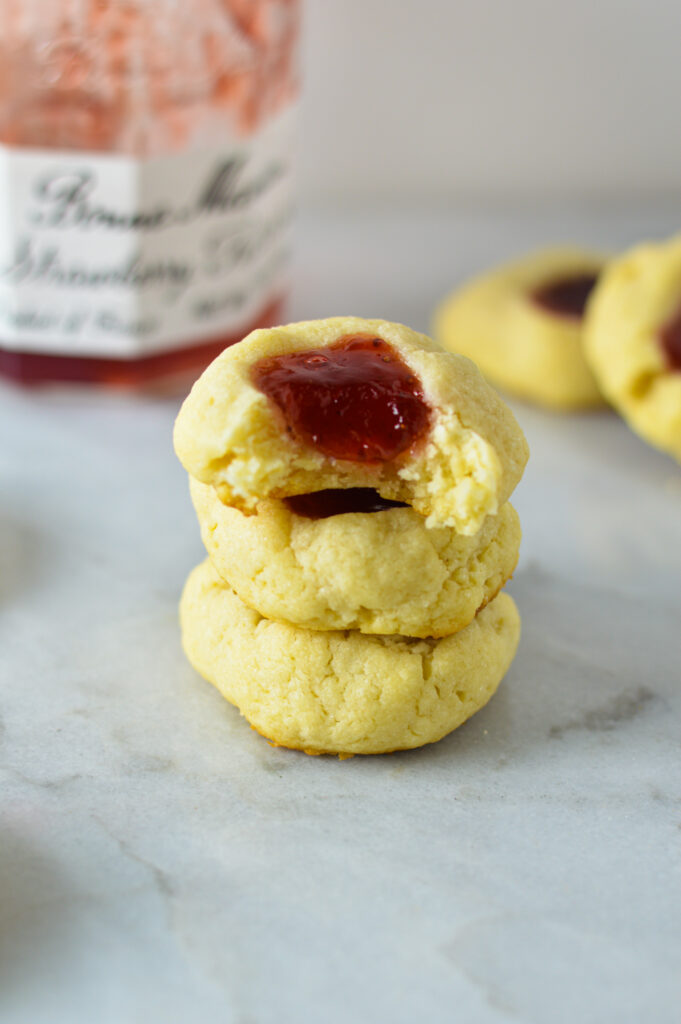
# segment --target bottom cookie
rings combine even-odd
[[[189,575],[181,601],[180,614],[184,649],[192,665],[240,710],[253,727],[275,744],[317,754],[377,754],[418,747],[439,740],[468,719],[492,697],[515,655],[520,633],[520,618],[513,600],[502,592],[464,629],[451,636],[435,640],[366,635],[353,631],[320,632],[269,621],[242,603],[206,560]]]

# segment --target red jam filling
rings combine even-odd
[[[660,330],[658,335],[659,341],[667,363],[668,369],[674,372],[681,372],[681,305],[678,310]]]
[[[558,315],[575,319],[579,319],[583,317],[587,301],[593,288],[596,283],[598,275],[591,272],[572,275],[555,279],[541,286],[533,291],[531,296],[534,302],[548,312]]]
[[[253,367],[253,382],[275,404],[282,414],[288,431],[305,444],[313,446],[324,455],[336,459],[367,463],[381,463],[393,460],[423,436],[429,425],[430,411],[417,378],[388,343],[378,337],[357,334],[345,336],[332,346],[264,358]]]
[[[351,488],[347,489],[327,489],[315,492],[288,497],[283,500],[290,511],[297,515],[312,519],[321,519],[348,513],[373,513],[392,508],[407,507],[405,503],[383,498],[372,488]]]

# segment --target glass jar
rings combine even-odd
[[[223,348],[254,328],[281,320],[289,246],[292,124],[298,85],[297,48],[300,0],[0,0],[0,359],[0,374],[23,381],[72,380],[134,385],[199,370]]]

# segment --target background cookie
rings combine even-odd
[[[184,649],[193,666],[232,702],[258,731],[277,744],[316,753],[380,753],[417,747],[438,740],[462,723],[490,699],[513,659],[519,638],[520,620],[512,598],[500,593],[463,631],[438,641],[364,635],[356,632],[315,632],[266,620],[242,603],[206,560],[192,572],[186,584],[180,610]]]
[[[668,452],[681,462],[681,236],[661,244],[640,246],[611,262],[602,277],[589,305],[585,329],[585,353],[605,395],[638,433],[652,444]]]
[[[477,531],[488,514],[495,514],[511,494],[522,473],[528,454],[525,439],[511,412],[468,360],[446,353],[425,336],[386,321],[342,317],[256,331],[218,357],[196,383],[177,417],[174,446],[181,461],[191,475],[215,488],[223,502],[253,512],[258,500],[331,488],[372,487],[384,497],[409,503],[427,518],[428,525],[448,525],[469,536]],[[305,415],[320,408],[320,425],[302,427],[305,416],[294,422],[295,403],[277,405],[272,397],[271,382],[286,378],[281,387],[288,387],[292,372],[310,393]],[[328,356],[330,346],[348,345],[351,338],[354,358],[363,344],[361,379],[348,379],[349,370],[336,364],[345,354]],[[366,435],[376,429],[377,421],[366,422],[374,402],[389,420],[377,446],[368,445]],[[343,383],[343,403],[335,403],[319,391],[329,373]],[[396,375],[375,398],[377,374]]]
[[[603,400],[584,356],[582,331],[584,306],[595,280],[606,262],[603,256],[575,248],[556,248],[535,253],[496,269],[464,285],[444,301],[436,311],[433,323],[433,335],[448,349],[473,358],[490,382],[520,397],[557,409],[569,409],[599,404]]]
[[[312,629],[353,629],[372,634],[395,633],[410,636],[445,636],[467,626],[480,607],[490,601],[513,573],[517,561],[521,532],[516,511],[507,502],[496,517],[488,517],[477,535],[465,537],[448,528],[427,529],[423,518],[410,508],[394,508],[372,513],[354,513],[314,519],[294,514],[282,500],[262,501],[253,517],[222,504],[212,488],[191,479],[191,493],[201,528],[202,538],[215,568],[245,603],[267,617]]]

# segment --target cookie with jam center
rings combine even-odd
[[[487,703],[511,664],[519,640],[520,620],[512,598],[500,593],[464,630],[443,639],[427,640],[394,636],[369,636],[356,632],[316,632],[268,620],[242,603],[206,560],[193,571],[186,584],[180,607],[183,646],[192,665],[240,710],[253,727],[275,744],[317,754],[377,754],[418,747],[441,739]]]
[[[424,519],[410,507],[384,502],[374,491],[324,491],[285,500],[263,500],[253,516],[220,502],[214,489],[191,478],[190,488],[204,543],[215,569],[247,605],[267,618],[315,630],[356,630],[368,634],[397,634],[419,637],[442,637],[466,627],[480,609],[492,600],[511,576],[517,563],[521,532],[517,514],[510,504],[504,504],[497,516],[488,516],[479,532],[470,538],[447,527],[426,528]]]
[[[606,263],[605,256],[581,249],[564,247],[539,251],[497,268],[463,285],[442,302],[433,318],[433,335],[444,347],[472,358],[490,382],[511,394],[555,410],[572,410],[602,404],[603,399],[583,352],[583,334],[586,310],[591,294]]]
[[[681,235],[662,243],[640,245],[613,261],[602,276],[588,310],[585,331],[585,353],[603,393],[629,424],[642,438],[681,461]]]
[[[528,456],[527,443],[512,413],[468,359],[445,352],[431,340],[400,324],[352,317],[338,317],[255,331],[219,356],[196,383],[178,415],[174,448],[190,475],[213,488],[223,503],[253,515],[260,500],[288,497],[326,489],[372,488],[383,498],[406,503],[424,517],[429,527],[446,526],[470,537],[480,529],[486,517],[498,513],[520,479]]]

